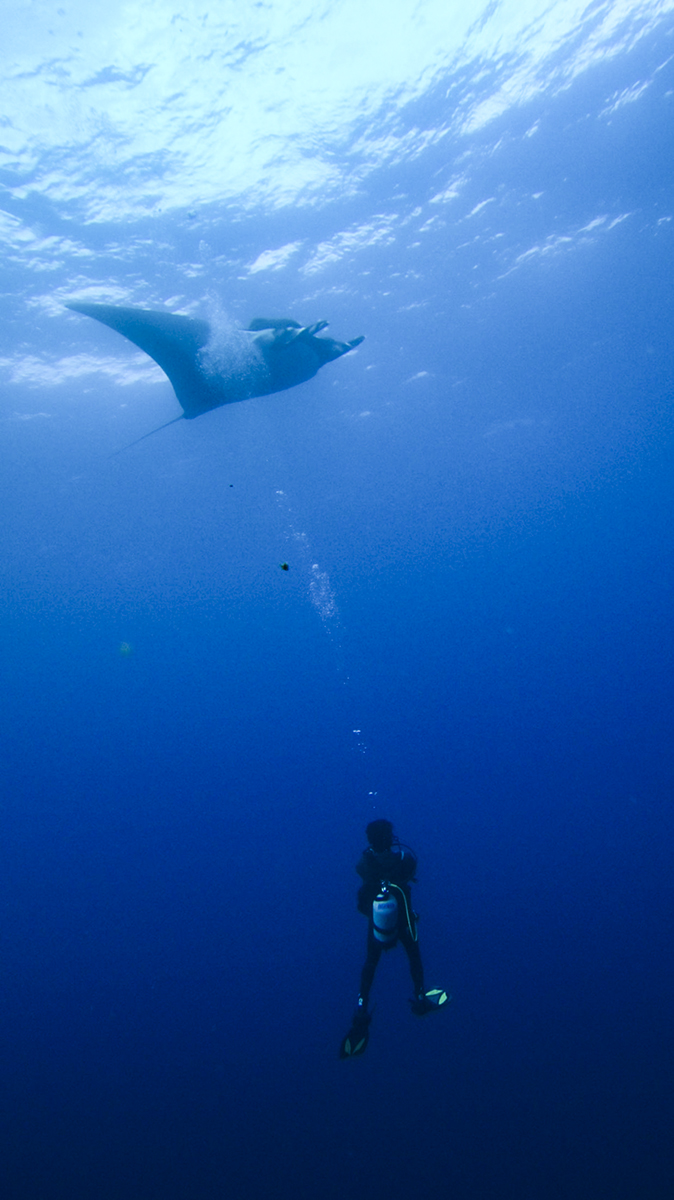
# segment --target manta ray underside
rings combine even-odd
[[[230,330],[221,337],[208,321],[160,311],[107,305],[73,302],[66,305],[72,311],[94,318],[120,333],[150,356],[167,375],[184,413],[167,424],[183,419],[192,419],[220,406],[285,390],[312,378],[322,366],[344,355],[364,341],[362,336],[345,343],[316,335],[328,325],[325,320],[304,328],[291,319],[255,318],[246,330]]]

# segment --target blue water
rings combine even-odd
[[[2,1194],[12,1200],[344,1200],[450,1196],[455,1200],[668,1200],[672,1194],[674,657],[673,650],[674,9],[671,3],[435,6],[333,3],[242,7],[230,21],[194,5],[106,6],[106,11],[9,2],[2,191],[0,558],[3,584],[1,682]],[[182,421],[114,458],[108,455],[181,412],[168,381],[116,333],[62,307],[75,299],[167,308],[242,326],[258,315],[329,321],[331,337],[366,341],[298,388]],[[346,1064],[336,1056],[355,1002],[367,931],[355,903],[365,823],[384,815],[420,857],[415,896],[427,982],[453,992],[449,1011],[416,1021],[404,953],[383,956],[371,998],[376,1005],[367,1055]]]

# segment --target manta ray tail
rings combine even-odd
[[[107,457],[109,458],[113,458],[142,441],[156,433],[179,421],[186,419],[182,413],[181,415],[143,435],[141,437],[122,447]]]

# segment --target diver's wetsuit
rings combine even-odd
[[[424,987],[422,962],[416,936],[416,922],[411,903],[410,883],[414,878],[418,862],[411,852],[396,844],[391,849],[376,853],[370,846],[364,851],[356,867],[357,872],[364,881],[358,893],[358,910],[369,919],[366,960],[361,973],[360,997],[366,1012],[369,994],[380,957],[385,946],[374,937],[373,904],[384,880],[399,887],[405,895],[412,929],[408,924],[405,907],[400,896],[396,895],[399,910],[398,929],[398,939],[404,947],[408,956],[415,994],[423,993]]]

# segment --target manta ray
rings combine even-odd
[[[306,327],[291,319],[255,318],[245,330],[231,330],[222,338],[210,322],[164,311],[96,304],[72,302],[65,306],[75,312],[94,318],[120,333],[150,356],[162,369],[171,383],[184,413],[136,440],[141,441],[178,420],[195,418],[220,406],[285,390],[313,378],[322,366],[348,353],[365,339],[358,337],[349,342],[339,342],[331,338],[317,336],[329,323],[323,320]]]

